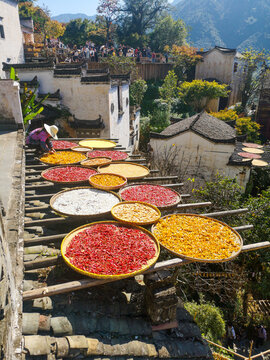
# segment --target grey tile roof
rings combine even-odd
[[[23,333],[25,340],[25,349],[30,355],[25,359],[36,359],[37,341],[44,344],[42,348],[44,354],[55,354],[56,348],[50,345],[57,342],[64,344],[70,342],[66,350],[70,355],[75,348],[78,355],[88,354],[83,359],[137,359],[161,359],[165,358],[183,360],[201,360],[212,359],[211,351],[201,337],[200,331],[189,313],[180,304],[177,311],[178,327],[170,330],[152,331],[151,323],[145,312],[144,303],[144,296],[145,286],[140,286],[132,278],[120,282],[103,286],[86,291],[81,291],[79,295],[75,294],[70,296],[60,295],[55,296],[52,303],[53,309],[49,310],[37,303],[25,302],[24,307],[24,314],[27,333]],[[129,302],[123,292],[132,293]],[[71,343],[74,343],[74,349],[72,349]],[[39,312],[41,317],[36,316]]]
[[[189,118],[184,119],[176,123],[169,126],[159,134],[155,133],[151,133],[151,138],[167,138],[174,137],[182,133],[190,130],[203,137],[211,141],[219,143],[234,143],[236,138],[236,134],[235,129],[228,125],[223,121],[216,118],[204,111]]]

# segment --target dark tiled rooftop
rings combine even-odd
[[[155,133],[151,133],[151,138],[170,138],[189,130],[194,132],[201,136],[210,140],[214,142],[221,143],[234,143],[236,138],[236,134],[234,129],[223,121],[216,118],[212,116],[205,112],[202,112],[189,118],[180,121],[176,123],[169,126],[159,134]]]

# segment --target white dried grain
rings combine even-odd
[[[55,210],[66,214],[75,215],[91,215],[104,213],[110,211],[113,206],[121,201],[114,194],[103,191],[96,189],[75,189],[62,194],[54,201],[53,206]]]

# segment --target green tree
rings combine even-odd
[[[112,56],[108,56],[110,57],[103,58],[102,57],[100,61],[108,66],[111,74],[126,74],[130,73],[131,74],[131,78],[133,81],[138,78],[138,75],[136,63],[134,58],[122,57]]]
[[[99,0],[99,4],[97,9],[97,13],[101,16],[103,17],[105,23],[106,35],[106,42],[108,43],[112,38],[113,33],[115,29],[114,23],[117,21],[119,10],[120,9],[119,4],[119,0]]]
[[[157,21],[156,25],[153,31],[150,36],[150,42],[151,48],[155,51],[159,52],[163,52],[166,46],[172,47],[174,44],[180,46],[184,44],[186,40],[187,34],[187,29],[183,21],[179,19],[180,20],[173,20],[172,16],[165,16]]]
[[[228,95],[227,84],[219,84],[215,81],[211,82],[200,80],[194,80],[191,82],[184,82],[180,84],[179,89],[179,95],[180,99],[182,99],[185,104],[190,105],[198,112],[202,111],[203,109],[207,109],[210,100],[215,99],[221,97],[227,97]]]
[[[144,97],[145,93],[147,90],[147,86],[146,81],[142,79],[138,79],[133,82],[130,87],[130,95],[131,105],[140,106]]]
[[[66,25],[66,28],[64,34],[61,39],[64,43],[69,45],[69,46],[73,47],[74,45],[81,46],[85,45],[85,44],[89,37],[89,33],[94,29],[95,29],[95,24],[91,21],[86,19],[84,20],[80,19],[76,19],[71,21]]]
[[[169,52],[173,58],[174,64],[174,70],[179,80],[190,80],[194,78],[196,64],[203,58],[197,54],[197,48],[187,45],[177,46],[179,45],[174,44],[171,49],[168,45],[164,49]]]
[[[199,327],[204,337],[212,341],[217,342],[224,336],[226,332],[225,327],[225,323],[222,312],[219,308],[214,305],[210,303],[206,303],[198,304],[194,302],[188,302],[184,304],[187,311],[193,316],[195,321]]]
[[[166,101],[169,105],[170,106],[174,98],[177,97],[177,88],[178,80],[176,75],[174,71],[169,71],[167,76],[165,77],[164,82],[160,88],[159,87],[159,92],[162,99]]]
[[[257,99],[262,88],[264,81],[265,77],[269,72],[270,56],[269,52],[264,51],[266,50],[259,51],[252,49],[243,52],[240,59],[240,63],[241,71],[239,71],[242,87],[242,105],[245,109],[247,104],[251,103]]]
[[[132,46],[137,46],[133,44],[136,41],[141,46],[145,45],[148,41],[150,37],[146,34],[149,30],[154,28],[158,19],[164,12],[170,8],[167,0],[124,0],[123,6],[121,8],[119,12],[120,13],[119,22],[119,28],[118,35],[121,41],[127,41],[125,40],[134,41],[133,43],[127,42]]]

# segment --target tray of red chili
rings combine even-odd
[[[148,203],[157,207],[162,210],[171,208],[175,207],[180,203],[181,199],[181,195],[176,191],[160,185],[155,185],[148,183],[142,183],[138,185],[128,185],[122,188],[119,192],[119,194],[124,201],[139,201]]]
[[[82,167],[74,165],[69,165],[67,166],[58,166],[54,167],[44,170],[41,174],[42,178],[48,181],[50,181],[54,183],[67,184],[73,184],[71,183],[78,184],[88,182],[88,178],[92,175],[96,174],[97,172],[95,169]]]
[[[134,276],[143,272],[155,264],[159,256],[160,248],[155,236],[145,229],[137,226],[127,225],[114,221],[104,221],[88,224],[77,228],[68,234],[63,240],[61,246],[61,251],[64,261],[74,270],[80,273],[94,278],[109,279],[120,279]]]
[[[100,157],[109,157],[113,160],[111,161],[120,161],[125,160],[128,158],[128,154],[124,152],[117,150],[95,150],[88,152],[87,155],[89,158]]]
[[[61,140],[54,140],[53,142],[52,140],[53,146],[53,148],[56,150],[67,150],[72,148],[73,147],[78,146],[78,144],[74,142],[67,141]]]

